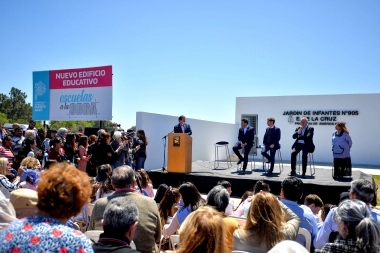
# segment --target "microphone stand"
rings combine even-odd
[[[167,171],[165,167],[166,161],[166,150],[167,138],[168,134],[166,135],[163,137],[162,136],[164,149],[163,154],[163,165],[162,169],[163,173],[165,171]],[[175,132],[173,131],[169,132],[171,133]]]

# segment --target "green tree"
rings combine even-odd
[[[0,94],[0,111],[4,113],[11,122],[28,123],[32,116],[32,107],[30,103],[26,103],[27,94],[19,89],[12,87],[8,97],[6,94]]]
[[[0,123],[4,124],[5,123],[9,123],[9,121],[6,114],[5,113],[1,113],[0,111]]]

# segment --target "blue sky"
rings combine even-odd
[[[0,1],[1,58],[0,65],[1,93],[8,93],[13,85],[28,93],[30,103],[32,98],[32,71],[113,65],[113,120],[127,127],[135,124],[135,112],[140,111],[172,115],[185,115],[190,118],[233,123],[235,113],[235,98],[245,96],[262,96],[367,93],[380,93],[380,0],[355,1],[349,0],[292,1],[274,0],[268,1],[248,0],[234,1],[230,0],[154,1],[106,1],[89,0],[85,1]]]

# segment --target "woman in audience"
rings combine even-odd
[[[56,135],[56,138],[60,140],[62,143],[63,145],[66,141],[66,137],[68,133],[68,130],[65,128],[59,128]]]
[[[165,194],[160,203],[159,208],[159,212],[161,220],[161,223],[162,229],[165,224],[169,224],[171,220],[174,215],[178,210],[178,208],[177,204],[180,198],[180,194],[178,188],[173,188],[170,186],[165,193]]]
[[[9,180],[6,176],[10,171],[11,167],[9,162],[7,158],[1,157],[0,160],[0,191],[8,200],[10,196],[10,192],[17,189],[19,185],[20,179],[20,177],[23,173],[24,171],[21,167],[18,171],[18,174],[15,179],[11,183]]]
[[[80,137],[78,143],[79,148],[78,149],[79,154],[78,169],[81,171],[86,172],[87,164],[90,159],[91,159],[91,155],[87,155],[88,143],[88,137],[84,135]]]
[[[252,198],[253,197],[248,197],[236,210],[233,214],[233,216],[240,217],[247,217],[248,212],[251,204]],[[269,185],[263,181],[261,180],[260,180],[256,182],[253,188],[253,196],[261,191],[270,192],[271,190]]]
[[[143,169],[144,167],[147,156],[146,151],[146,146],[148,145],[148,141],[144,130],[140,129],[137,132],[137,138],[138,136],[136,147],[136,152],[134,156],[134,160],[135,168],[136,171]]]
[[[324,204],[324,205],[321,210],[321,218],[322,222],[324,222],[327,216],[331,209],[335,207],[335,205],[329,204]]]
[[[24,146],[19,152],[20,162],[22,162],[22,158],[23,159],[26,157],[32,157],[36,158],[36,155],[34,151],[36,147],[36,142],[34,137],[33,136],[29,136],[31,137],[25,138],[24,142]],[[29,130],[27,131],[31,131],[33,130]]]
[[[2,140],[2,146],[0,146],[0,157],[5,158],[7,159],[9,164],[12,166],[14,157],[14,154],[11,147],[12,143],[12,136],[8,135],[6,135]]]
[[[253,195],[253,191],[248,191],[244,192],[241,198],[241,200],[239,204],[238,205],[234,210],[235,211],[239,208],[240,204],[241,206],[243,202],[244,204],[244,202],[248,197],[252,197]]]
[[[315,250],[316,253],[324,253],[331,252],[338,253],[342,252],[347,253],[355,252],[372,253],[379,252],[380,242],[380,229],[376,222],[372,217],[371,213],[367,205],[362,201],[354,199],[355,200],[346,200],[340,203],[333,217],[338,226],[339,237],[332,243],[327,243],[320,249]]]
[[[41,180],[37,189],[38,196],[37,209],[37,216],[29,216],[24,219],[12,222],[7,230],[0,232],[0,252],[93,252],[89,240],[79,231],[68,227],[64,224],[72,217],[78,214],[90,196],[91,192],[91,187],[86,174],[78,170],[73,166],[66,163],[57,163],[52,168],[41,174]]]
[[[240,250],[261,253],[267,252],[275,245],[283,239],[293,240],[296,238],[299,228],[300,220],[296,214],[295,214],[288,208],[280,202],[276,196],[270,193],[262,191],[254,195],[244,227],[235,231],[234,234],[234,250]]]
[[[153,190],[152,181],[151,181],[147,172],[141,170],[137,173],[140,174],[141,178],[141,186],[142,190],[144,190],[150,198],[154,198],[154,194]]]
[[[180,243],[179,247],[173,252],[178,253],[231,253],[226,244],[225,237],[226,232],[224,226],[223,220],[219,212],[210,207],[200,207],[199,209],[190,214],[181,227],[179,231]]]
[[[351,170],[352,166],[351,163],[350,150],[352,146],[352,141],[348,130],[343,122],[337,122],[335,126],[336,132],[335,130],[332,136],[332,148],[334,160],[334,177],[341,177],[346,175],[351,176]],[[346,171],[346,170],[348,170],[348,175]]]
[[[112,173],[112,167],[108,164],[102,164],[98,169],[98,174],[96,178],[96,181],[100,183],[103,183],[106,179],[110,177]]]
[[[47,135],[43,142],[43,150],[48,151],[50,150],[50,141],[54,139],[55,139],[57,132],[58,131],[54,129],[50,129],[47,131]]]
[[[40,170],[41,166],[39,162],[36,158],[32,157],[25,157],[27,158],[23,159],[20,165],[24,170],[24,172],[21,177],[20,182],[20,188],[25,188],[33,190],[36,190],[38,179],[39,181],[40,174]]]
[[[56,138],[50,141],[50,147],[51,147],[48,153],[48,159],[51,160],[55,160],[58,162],[66,161],[63,153],[62,145],[62,141],[61,140]]]
[[[165,184],[160,184],[158,188],[157,189],[154,199],[157,204],[159,205],[164,196],[166,192],[169,187]]]
[[[115,190],[112,185],[110,176],[112,173],[109,175],[108,175],[106,180],[101,183],[100,182],[100,186],[96,192],[96,200],[98,200],[100,198],[107,197],[113,194]]]
[[[75,140],[75,134],[69,133],[71,134],[67,134],[66,139],[66,141],[63,146],[64,153],[67,161],[68,161],[73,164],[76,164],[76,156],[77,150]]]
[[[122,150],[123,146],[119,146],[119,148],[114,151],[110,144],[111,137],[109,133],[105,132],[103,132],[102,134],[101,132],[100,142],[96,149],[98,166],[102,165],[103,164],[112,164],[118,153]]]
[[[205,203],[195,185],[189,182],[187,182],[182,184],[179,188],[179,192],[181,195],[182,200],[184,204],[183,207],[178,210],[175,214],[172,220],[169,224],[164,225],[163,233],[166,239],[177,231],[188,215],[192,212],[196,210],[201,206],[205,204]]]
[[[225,188],[221,185],[217,185],[208,193],[207,200],[207,205],[212,207],[216,209],[216,211],[220,212],[221,217],[223,217],[224,226],[226,231],[225,238],[229,252],[231,252],[233,248],[233,234],[236,229],[238,229],[239,225],[238,221],[236,219],[226,216],[225,211],[229,203],[230,197],[229,193],[226,188]]]
[[[36,134],[37,133],[33,130],[27,130],[24,135],[25,140],[26,139],[30,137],[31,137],[35,138]]]

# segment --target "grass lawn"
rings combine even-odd
[[[379,186],[377,190],[377,205],[380,206],[380,175],[373,175],[373,178],[376,184]]]

